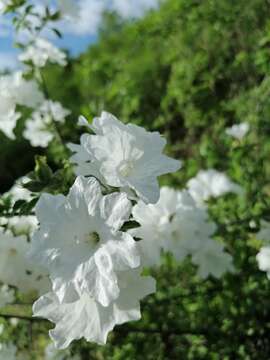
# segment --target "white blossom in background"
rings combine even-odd
[[[75,157],[71,157],[71,161],[76,163],[76,173],[82,175],[94,175],[100,178],[101,182],[114,187],[126,188],[133,190],[145,203],[155,203],[158,201],[160,194],[157,177],[161,175],[177,171],[180,167],[181,163],[162,154],[167,141],[157,132],[147,132],[144,128],[131,124],[125,125],[112,115],[106,112],[102,112],[101,117],[93,119],[92,129],[97,135],[84,134],[81,138],[81,148],[76,148],[75,153]],[[74,145],[71,145],[70,149],[74,151]],[[87,153],[87,161],[84,160]]]
[[[48,62],[57,64],[64,67],[67,63],[66,54],[62,51],[57,48],[57,47],[47,40],[43,38],[37,38],[32,44],[28,46],[24,52],[19,55],[19,60],[23,62],[32,62],[34,66],[39,67],[44,67]]]
[[[116,271],[125,271],[139,266],[140,260],[137,250],[136,243],[130,235],[119,230],[124,222],[130,218],[131,204],[124,193],[118,193],[102,196],[100,185],[97,180],[93,178],[88,179],[78,176],[67,197],[60,195],[54,196],[47,194],[42,195],[36,207],[36,212],[40,225],[40,230],[35,233],[32,240],[31,256],[34,260],[48,268],[53,285],[53,289],[61,302],[77,300],[79,296],[86,291],[98,301],[105,306],[120,295]]]
[[[130,230],[132,235],[141,239],[138,243],[141,250],[142,265],[147,266],[159,265],[161,260],[161,250],[172,253],[176,260],[180,262],[188,255],[192,255],[192,261],[199,266],[198,275],[204,278],[209,275],[220,277],[224,272],[233,270],[232,261],[232,257],[223,251],[224,246],[218,243],[211,238],[216,230],[216,224],[210,220],[206,208],[198,207],[187,191],[178,191],[165,187],[161,188],[161,195],[157,204],[145,204],[141,201],[133,207],[132,214],[134,219],[142,225],[140,227]]]
[[[7,344],[0,344],[0,360],[16,360],[18,359],[16,353],[17,355],[17,349],[15,345],[11,343]]]
[[[225,130],[226,134],[235,138],[239,140],[242,140],[248,132],[250,128],[249,124],[247,122],[243,122],[243,123],[233,125],[232,127],[228,128]]]
[[[54,121],[62,123],[64,122],[66,117],[71,113],[69,109],[64,108],[60,102],[56,102],[51,100],[45,100],[40,107],[38,111],[46,118],[47,116],[51,117]]]
[[[261,248],[259,252],[256,256],[256,261],[257,259],[259,269],[267,273],[267,276],[270,280],[270,246],[265,246]]]
[[[11,90],[13,93],[13,97],[16,104],[22,105],[30,108],[34,108],[41,104],[44,99],[44,94],[40,91],[38,83],[34,80],[25,80],[24,75],[21,71],[19,71],[12,74],[11,85]]]
[[[49,332],[52,339],[56,347],[60,349],[66,348],[73,340],[84,338],[88,341],[95,342],[99,344],[105,344],[107,339],[108,333],[117,325],[130,321],[138,320],[141,318],[140,305],[140,301],[149,294],[155,292],[155,281],[153,278],[140,276],[140,269],[126,272],[119,272],[119,284],[120,292],[118,298],[105,307],[91,297],[87,292],[83,293],[77,301],[72,303],[65,303],[61,304],[55,294],[51,292],[41,297],[33,306],[33,315],[48,319],[56,324],[55,328]]]
[[[41,267],[30,263],[27,257],[27,253],[29,252],[30,244],[25,236],[14,237],[10,231],[6,231],[2,228],[0,228],[0,281],[11,286],[15,286],[24,293],[32,291],[37,291],[41,294],[46,292],[49,287],[49,283],[47,275]]]
[[[0,308],[4,307],[9,304],[13,303],[15,299],[14,293],[14,289],[11,288],[7,285],[5,284],[0,287]]]
[[[160,193],[160,200],[155,204],[146,204],[142,201],[140,201],[133,207],[132,212],[133,217],[141,226],[130,231],[132,235],[141,239],[143,239],[137,243],[141,250],[142,264],[145,266],[152,266],[160,264],[161,256],[161,251],[165,246],[166,243],[172,235],[172,230],[171,221],[175,214],[178,208],[178,204],[179,192],[167,187],[162,187]]]
[[[179,198],[178,209],[171,221],[171,235],[165,243],[163,248],[167,251],[171,252],[178,261],[182,261],[187,255],[191,255],[203,248],[208,240],[213,242],[216,241],[211,238],[216,230],[216,224],[210,220],[206,209],[198,207],[187,191],[179,192]]]
[[[50,100],[45,100],[42,104],[37,110],[33,112],[31,118],[28,119],[25,124],[25,130],[23,131],[23,135],[25,139],[29,140],[29,141],[33,147],[47,147],[49,143],[53,140],[54,136],[51,126],[52,122],[54,121],[62,123],[64,122],[66,117],[70,114],[70,111],[64,108],[59,102],[55,102]]]
[[[32,117],[26,121],[25,126],[25,128],[23,132],[23,137],[28,140],[33,147],[41,147],[46,148],[51,141],[53,140],[54,136],[53,132],[50,128],[51,119],[49,115],[48,115],[44,117],[39,111],[35,111],[32,115]]]
[[[12,109],[7,112],[1,113],[0,114],[0,130],[9,138],[13,140],[15,139],[14,130],[16,126],[17,122],[21,115],[18,113],[16,113],[15,109]],[[0,104],[0,112],[1,110],[1,102]]]
[[[11,188],[9,191],[4,194],[4,196],[10,196],[12,204],[14,205],[16,201],[21,200],[31,201],[32,197],[32,193],[27,189],[22,186],[31,180],[28,178],[30,177],[24,176],[20,178],[19,178]]]
[[[192,255],[192,262],[199,267],[197,272],[200,277],[204,279],[211,275],[217,278],[219,278],[227,272],[234,272],[234,267],[232,263],[232,256],[224,251],[224,245],[216,241],[208,239],[204,239],[202,247],[197,249]]]
[[[20,113],[16,112],[16,105],[20,105],[32,108],[34,108],[40,104],[44,100],[43,95],[40,91],[37,83],[33,80],[28,80],[24,79],[22,72],[16,72],[9,75],[4,75],[0,76],[0,129],[8,138],[15,139],[14,131],[17,121],[20,117]]]
[[[270,222],[263,220],[261,220],[260,223],[260,230],[256,235],[257,239],[258,239],[266,243],[269,243],[270,245]]]
[[[205,201],[212,197],[217,197],[223,195],[227,193],[231,193],[242,194],[243,190],[241,186],[231,181],[229,177],[226,174],[213,169],[206,170],[200,170],[195,177],[190,179],[187,184],[188,191],[194,199],[198,205],[203,205]]]

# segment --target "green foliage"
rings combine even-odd
[[[215,237],[225,242],[234,259],[237,272],[225,276],[222,280],[209,279],[202,282],[196,275],[196,270],[188,260],[179,267],[170,257],[165,256],[162,268],[154,271],[158,281],[158,292],[142,303],[143,321],[119,327],[111,334],[108,345],[104,347],[86,344],[83,340],[74,344],[74,351],[80,351],[82,359],[147,360],[183,359],[194,360],[269,359],[270,349],[269,331],[270,323],[270,284],[264,273],[259,272],[255,259],[259,244],[253,234],[259,230],[259,219],[270,217],[270,163],[269,159],[270,145],[270,37],[269,2],[265,0],[205,0],[167,0],[158,10],[135,22],[124,24],[112,15],[107,17],[107,24],[103,27],[99,41],[76,60],[72,60],[66,69],[51,67],[45,70],[45,78],[51,97],[62,102],[74,112],[74,118],[59,130],[65,141],[79,141],[74,119],[81,113],[91,118],[104,110],[110,111],[126,122],[132,122],[163,133],[169,141],[168,152],[174,157],[184,160],[183,169],[176,174],[163,179],[162,183],[181,188],[199,169],[212,167],[224,171],[245,188],[244,197],[227,195],[209,203],[212,218],[220,225]],[[69,165],[61,163],[65,151],[56,141],[46,151],[51,170],[43,158],[39,158],[32,181],[38,181],[41,189],[53,192],[66,191],[72,179]],[[34,151],[25,141],[11,142],[1,137],[0,149],[1,191],[5,190],[12,180],[33,168]],[[250,134],[241,142],[228,137],[225,133],[225,127],[247,120],[251,126]],[[18,160],[18,152],[24,154]]]

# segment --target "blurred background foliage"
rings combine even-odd
[[[80,131],[76,126],[77,116],[82,114],[91,119],[103,110],[111,112],[124,121],[136,123],[152,130],[159,130],[168,140],[167,152],[174,157],[184,160],[183,169],[176,174],[163,178],[162,183],[181,188],[199,169],[212,167],[225,172],[245,188],[245,196],[241,198],[229,194],[211,202],[209,206],[212,217],[220,224],[216,236],[225,242],[235,261],[236,272],[225,276],[222,280],[209,279],[203,282],[196,275],[196,270],[188,260],[179,267],[168,257],[164,257],[164,264],[160,270],[153,270],[158,280],[158,292],[143,303],[143,318],[141,322],[118,327],[111,335],[107,346],[103,347],[91,345],[81,341],[74,344],[73,349],[79,349],[83,359],[141,360],[188,359],[197,360],[270,359],[270,284],[265,274],[259,271],[255,259],[259,245],[253,234],[258,231],[260,218],[270,216],[269,150],[270,142],[270,0],[166,0],[159,10],[147,14],[143,19],[126,23],[113,14],[106,14],[100,31],[99,40],[78,58],[70,60],[69,65],[64,69],[52,66],[45,69],[44,74],[51,99],[60,101],[74,113],[60,130],[65,141],[78,142]],[[15,179],[33,169],[35,154],[47,154],[51,166],[57,170],[63,156],[61,148],[55,140],[47,149],[33,149],[20,135],[23,127],[22,123],[17,126],[18,141],[10,141],[0,134],[0,191],[4,192],[12,185]],[[248,136],[240,142],[225,135],[225,128],[241,121],[248,121],[252,129]],[[36,328],[31,350],[32,355],[39,354],[41,341]],[[26,349],[30,339],[21,331],[17,333]]]

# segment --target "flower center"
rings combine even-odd
[[[9,248],[9,253],[11,256],[15,256],[17,254],[17,250],[15,248],[11,248],[10,250]]]
[[[93,233],[86,234],[85,237],[84,241],[92,246],[94,246],[98,244],[100,240],[100,237],[98,233],[96,232],[91,232]]]
[[[130,161],[124,161],[119,167],[119,172],[122,177],[126,177],[130,176],[130,175],[134,169],[134,162]]]

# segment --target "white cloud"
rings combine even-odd
[[[9,69],[13,70],[19,67],[19,65],[17,57],[15,53],[13,52],[0,52],[0,70],[5,70]]]
[[[147,11],[151,9],[153,9],[157,7],[159,3],[158,0],[128,0],[130,1],[124,0],[113,0],[112,4],[112,8],[120,15],[124,18],[136,18],[141,16]]]
[[[78,19],[67,20],[63,21],[60,27],[64,33],[69,33],[81,35],[88,35],[86,34],[92,35],[96,34],[102,20],[102,15],[106,7],[106,1],[102,0],[82,0],[78,3],[80,8],[79,10]]]
[[[159,1],[157,0],[80,0],[78,3],[80,8],[79,13],[78,19],[67,20],[62,23],[63,26],[62,31],[67,33],[71,33],[81,35],[92,35],[96,34],[101,23],[102,19],[102,15],[105,10],[110,10],[115,11],[124,18],[137,18],[143,15],[147,11],[154,8],[158,7]]]

